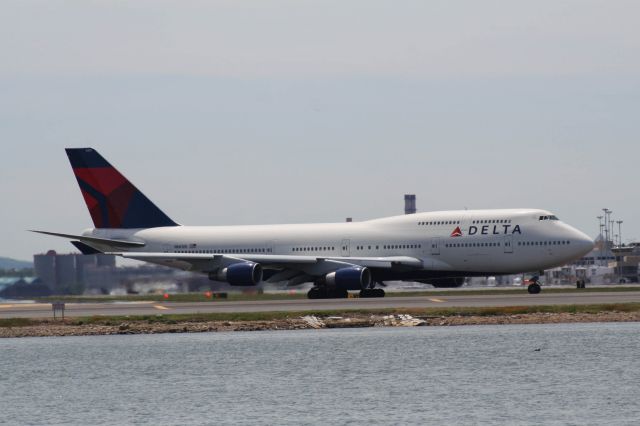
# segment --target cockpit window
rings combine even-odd
[[[555,220],[555,221],[559,220],[557,216],[553,215],[544,215],[546,216],[541,216],[540,215],[539,220]]]

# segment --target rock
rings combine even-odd
[[[383,325],[387,326],[400,327],[407,327],[427,325],[426,321],[421,319],[412,317],[411,315],[405,314],[401,314],[397,315],[389,315],[382,317],[382,321]]]
[[[320,320],[316,317],[312,315],[306,315],[308,316],[303,316],[301,319],[311,327],[316,329],[323,328],[325,327],[325,323]]]

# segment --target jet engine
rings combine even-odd
[[[365,267],[354,266],[340,269],[330,273],[325,276],[326,286],[344,290],[359,290],[367,288],[370,286],[372,279],[370,270]]]
[[[252,262],[241,262],[232,264],[217,271],[209,273],[209,279],[226,282],[231,285],[242,286],[252,286],[258,284],[262,279],[263,270],[260,264]]]

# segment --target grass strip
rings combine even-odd
[[[0,327],[20,327],[36,325],[40,324],[43,321],[29,318],[4,318],[0,320]]]
[[[331,316],[348,317],[376,315],[405,314],[423,318],[434,317],[467,316],[503,316],[542,313],[557,314],[564,313],[577,314],[582,313],[595,314],[605,312],[640,312],[640,303],[633,303],[594,304],[588,305],[553,305],[531,306],[444,308],[393,308],[385,309],[341,310],[313,310],[290,312],[252,312],[218,313],[172,314],[164,314],[133,316],[98,316],[71,318],[57,322],[50,319],[36,319],[20,318],[0,319],[0,327],[17,327],[50,324],[81,325],[117,325],[122,323],[143,322],[150,324],[157,323],[173,324],[183,322],[205,322],[226,321],[233,322],[240,321],[251,322],[296,319],[306,315],[313,315],[323,318]]]

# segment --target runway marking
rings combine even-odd
[[[429,298],[428,300],[433,302],[440,303],[444,303],[445,301],[440,299],[434,298]]]
[[[158,305],[154,305],[153,307],[160,310],[170,310],[170,308],[164,306]]]

